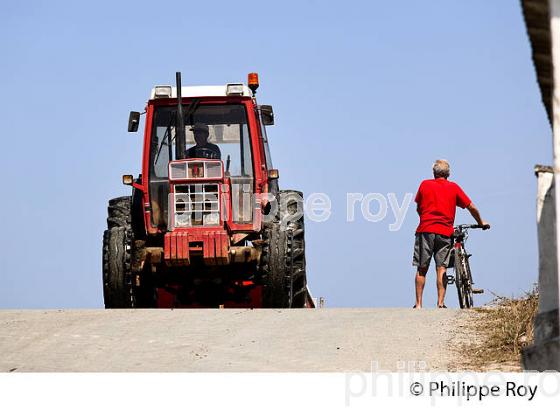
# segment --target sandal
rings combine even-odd
[[[438,306],[438,308],[447,308],[447,305],[446,307],[444,303],[443,305]]]

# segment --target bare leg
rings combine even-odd
[[[442,266],[438,267],[436,267],[437,277],[437,287],[438,301],[437,303],[438,307],[444,305],[444,301],[446,290],[447,284],[446,267]]]
[[[422,268],[424,267],[418,267],[418,271],[417,271],[415,279],[416,295],[416,304],[415,308],[418,309],[422,308],[422,300],[423,292],[425,284],[426,277],[425,277],[428,270],[428,267]]]

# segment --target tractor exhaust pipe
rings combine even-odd
[[[181,72],[176,72],[177,103],[176,135],[176,159],[184,159],[186,152],[186,141],[184,119],[182,103],[181,82]]]

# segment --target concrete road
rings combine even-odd
[[[469,313],[452,309],[337,309],[276,310],[81,310],[53,311],[28,310],[22,311],[0,310],[0,371],[57,371],[117,372],[124,371],[179,371],[183,372],[246,371],[371,371],[372,362],[377,370],[398,371],[409,361],[432,371],[448,370],[454,358],[452,337]]]

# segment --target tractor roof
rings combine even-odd
[[[237,83],[235,84],[230,84],[215,86],[185,86],[181,87],[181,93],[183,98],[196,97],[224,97],[228,96],[227,90],[229,86],[237,86],[242,87],[242,93],[230,94],[238,96],[249,97],[253,96],[252,91],[244,84]],[[164,85],[157,85],[151,91],[150,100],[161,98],[177,98],[177,88],[175,87]]]

